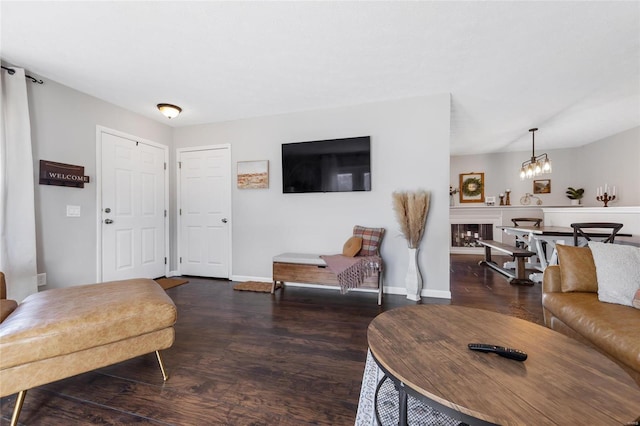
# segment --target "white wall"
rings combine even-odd
[[[595,200],[595,191],[598,186],[604,187],[605,183],[610,186],[615,185],[617,190],[616,199],[608,203],[611,207],[634,206],[640,206],[640,141],[640,126],[627,131],[617,134],[585,146],[580,150],[578,167],[581,171],[581,184],[585,189],[585,196],[582,201],[585,206],[602,207],[603,203]]]
[[[172,140],[172,128],[59,84],[46,78],[43,85],[27,83],[29,97],[35,179],[35,194],[38,272],[47,274],[48,287],[63,287],[96,282],[96,231],[97,227],[96,204],[96,126],[101,125],[169,146],[173,157]],[[37,184],[40,159],[83,166],[91,181],[83,189],[43,185]],[[66,217],[66,205],[76,205],[81,207],[81,217]]]
[[[425,296],[449,297],[448,220],[449,138],[450,98],[448,94],[376,103],[353,107],[305,112],[174,129],[175,148],[230,143],[235,182],[236,161],[269,160],[270,172],[270,187],[266,190],[240,190],[234,185],[232,194],[233,278],[271,279],[272,257],[283,252],[340,253],[355,224],[387,228],[381,251],[385,262],[385,286],[404,288],[404,279],[408,263],[406,243],[401,236],[392,210],[391,195],[394,190],[423,188],[431,192],[431,202],[420,262],[425,278]],[[311,194],[282,194],[281,144],[285,143],[371,135],[372,155],[372,192]]]
[[[237,277],[271,278],[271,256],[286,251],[338,253],[355,224],[386,227],[387,231],[382,251],[386,261],[386,286],[402,287],[407,264],[405,246],[391,208],[391,194],[394,190],[423,188],[432,191],[432,202],[420,262],[426,280],[424,296],[447,296],[449,289],[448,258],[448,205],[447,182],[457,187],[459,173],[484,171],[487,185],[485,195],[496,195],[508,187],[512,190],[512,203],[517,205],[520,196],[532,190],[530,181],[519,181],[518,168],[527,152],[452,157],[449,170],[449,94],[377,103],[354,107],[299,113],[175,129],[46,79],[44,85],[28,84],[36,181],[40,159],[82,165],[92,180],[84,189],[39,185],[35,187],[38,272],[47,272],[49,287],[62,287],[96,281],[95,129],[100,125],[170,146],[170,211],[175,212],[175,148],[230,142],[234,167],[238,160],[270,159],[271,182],[269,190],[233,190],[233,274]],[[365,193],[303,194],[281,194],[280,144],[290,142],[344,137],[358,135],[372,135],[373,191]],[[584,187],[587,191],[582,203],[587,206],[601,206],[593,197],[596,185],[617,185],[619,197],[612,206],[640,206],[640,191],[636,188],[640,177],[640,131],[638,127],[579,148],[547,151],[553,160],[552,193],[540,196],[546,206],[570,204],[563,193],[567,186]],[[176,269],[175,220],[172,216],[170,270]],[[80,205],[83,212],[81,218],[66,218],[66,205]]]
[[[82,165],[92,180],[84,189],[39,185],[35,187],[38,255],[38,272],[47,272],[49,287],[62,287],[96,281],[96,246],[95,129],[100,125],[170,146],[170,211],[175,212],[175,148],[230,142],[234,169],[237,161],[266,159],[270,161],[270,189],[264,190],[233,190],[233,273],[235,277],[271,278],[271,256],[286,251],[337,253],[355,224],[385,227],[388,231],[381,251],[386,261],[385,284],[389,287],[402,287],[407,264],[405,245],[391,208],[391,194],[394,190],[424,188],[433,194],[420,263],[426,279],[424,295],[440,297],[449,295],[448,250],[448,204],[447,183],[458,187],[458,173],[484,171],[486,183],[485,195],[496,195],[508,188],[512,189],[512,204],[518,205],[521,194],[532,192],[531,181],[519,181],[518,169],[527,152],[452,157],[449,168],[449,94],[377,103],[345,108],[299,113],[175,129],[46,79],[44,85],[28,84],[36,181],[40,159]],[[301,194],[282,194],[280,148],[281,143],[370,134],[372,138],[373,191],[365,193]],[[636,188],[640,177],[640,131],[638,127],[579,148],[547,151],[553,161],[552,193],[540,195],[545,206],[570,204],[563,193],[567,186],[585,187],[587,193],[582,203],[587,206],[601,206],[594,198],[595,187],[607,184],[617,186],[619,197],[612,206],[640,206],[640,191]],[[170,269],[176,269],[175,220],[172,216]],[[82,210],[81,218],[66,218],[66,205],[80,205]]]
[[[595,198],[596,186],[616,185],[620,197],[609,206],[640,206],[640,191],[637,185],[640,180],[640,126],[629,130],[581,147],[546,151],[553,163],[553,172],[536,179],[551,179],[551,194],[536,194],[542,201],[544,206],[569,206],[570,202],[565,193],[567,187],[584,188],[586,193],[581,203],[586,206],[603,206]],[[496,196],[496,202],[500,201],[497,194],[503,193],[505,189],[511,189],[511,205],[520,205],[520,198],[526,193],[533,193],[533,180],[529,179],[522,181],[519,177],[519,170],[522,162],[530,158],[530,152],[495,153],[479,155],[451,156],[450,184],[459,189],[459,174],[473,172],[485,172],[485,196]],[[460,205],[458,195],[456,194],[456,205]]]

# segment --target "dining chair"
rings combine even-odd
[[[614,243],[615,237],[618,232],[624,225],[620,223],[604,222],[589,222],[587,223],[573,223],[569,226],[573,228],[574,246],[578,246],[578,241],[580,237],[584,238],[587,242],[592,240],[593,237],[606,237],[600,242],[609,243]],[[606,229],[610,230],[609,235],[605,235],[601,230]]]
[[[539,227],[543,219],[541,218],[512,218],[511,221],[513,222],[515,227],[516,227],[520,226],[520,222],[531,222],[534,224],[531,226]]]

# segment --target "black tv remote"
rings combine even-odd
[[[468,344],[469,349],[477,351],[486,352],[492,352],[497,354],[503,357],[519,361],[525,361],[528,356],[526,352],[516,349],[493,345],[477,343]]]

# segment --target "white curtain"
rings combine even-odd
[[[33,163],[26,81],[24,69],[15,68],[15,74],[11,75],[3,69],[1,73],[0,160],[0,270],[5,273],[7,284],[7,297],[21,302],[25,297],[37,291],[37,278]]]

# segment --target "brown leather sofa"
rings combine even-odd
[[[542,302],[545,326],[592,346],[616,362],[640,385],[640,310],[633,307],[599,301],[597,290],[597,277],[594,285],[595,266],[586,251],[575,251],[590,249],[573,247],[563,250],[559,245],[560,264],[546,268],[543,278],[543,287]]]
[[[17,308],[17,302],[14,300],[8,300],[6,292],[6,284],[4,272],[0,272],[0,323],[10,314]]]
[[[147,279],[128,280],[48,290],[31,295],[16,307],[10,303],[6,303],[7,315],[0,324],[0,397],[18,393],[11,424],[16,424],[25,395],[28,389],[103,367],[155,351],[165,380],[167,378],[159,351],[170,347],[174,340],[174,326],[178,313],[173,302],[155,281]],[[5,316],[5,298],[2,302],[2,316]],[[3,298],[5,294],[4,276],[2,276]]]

